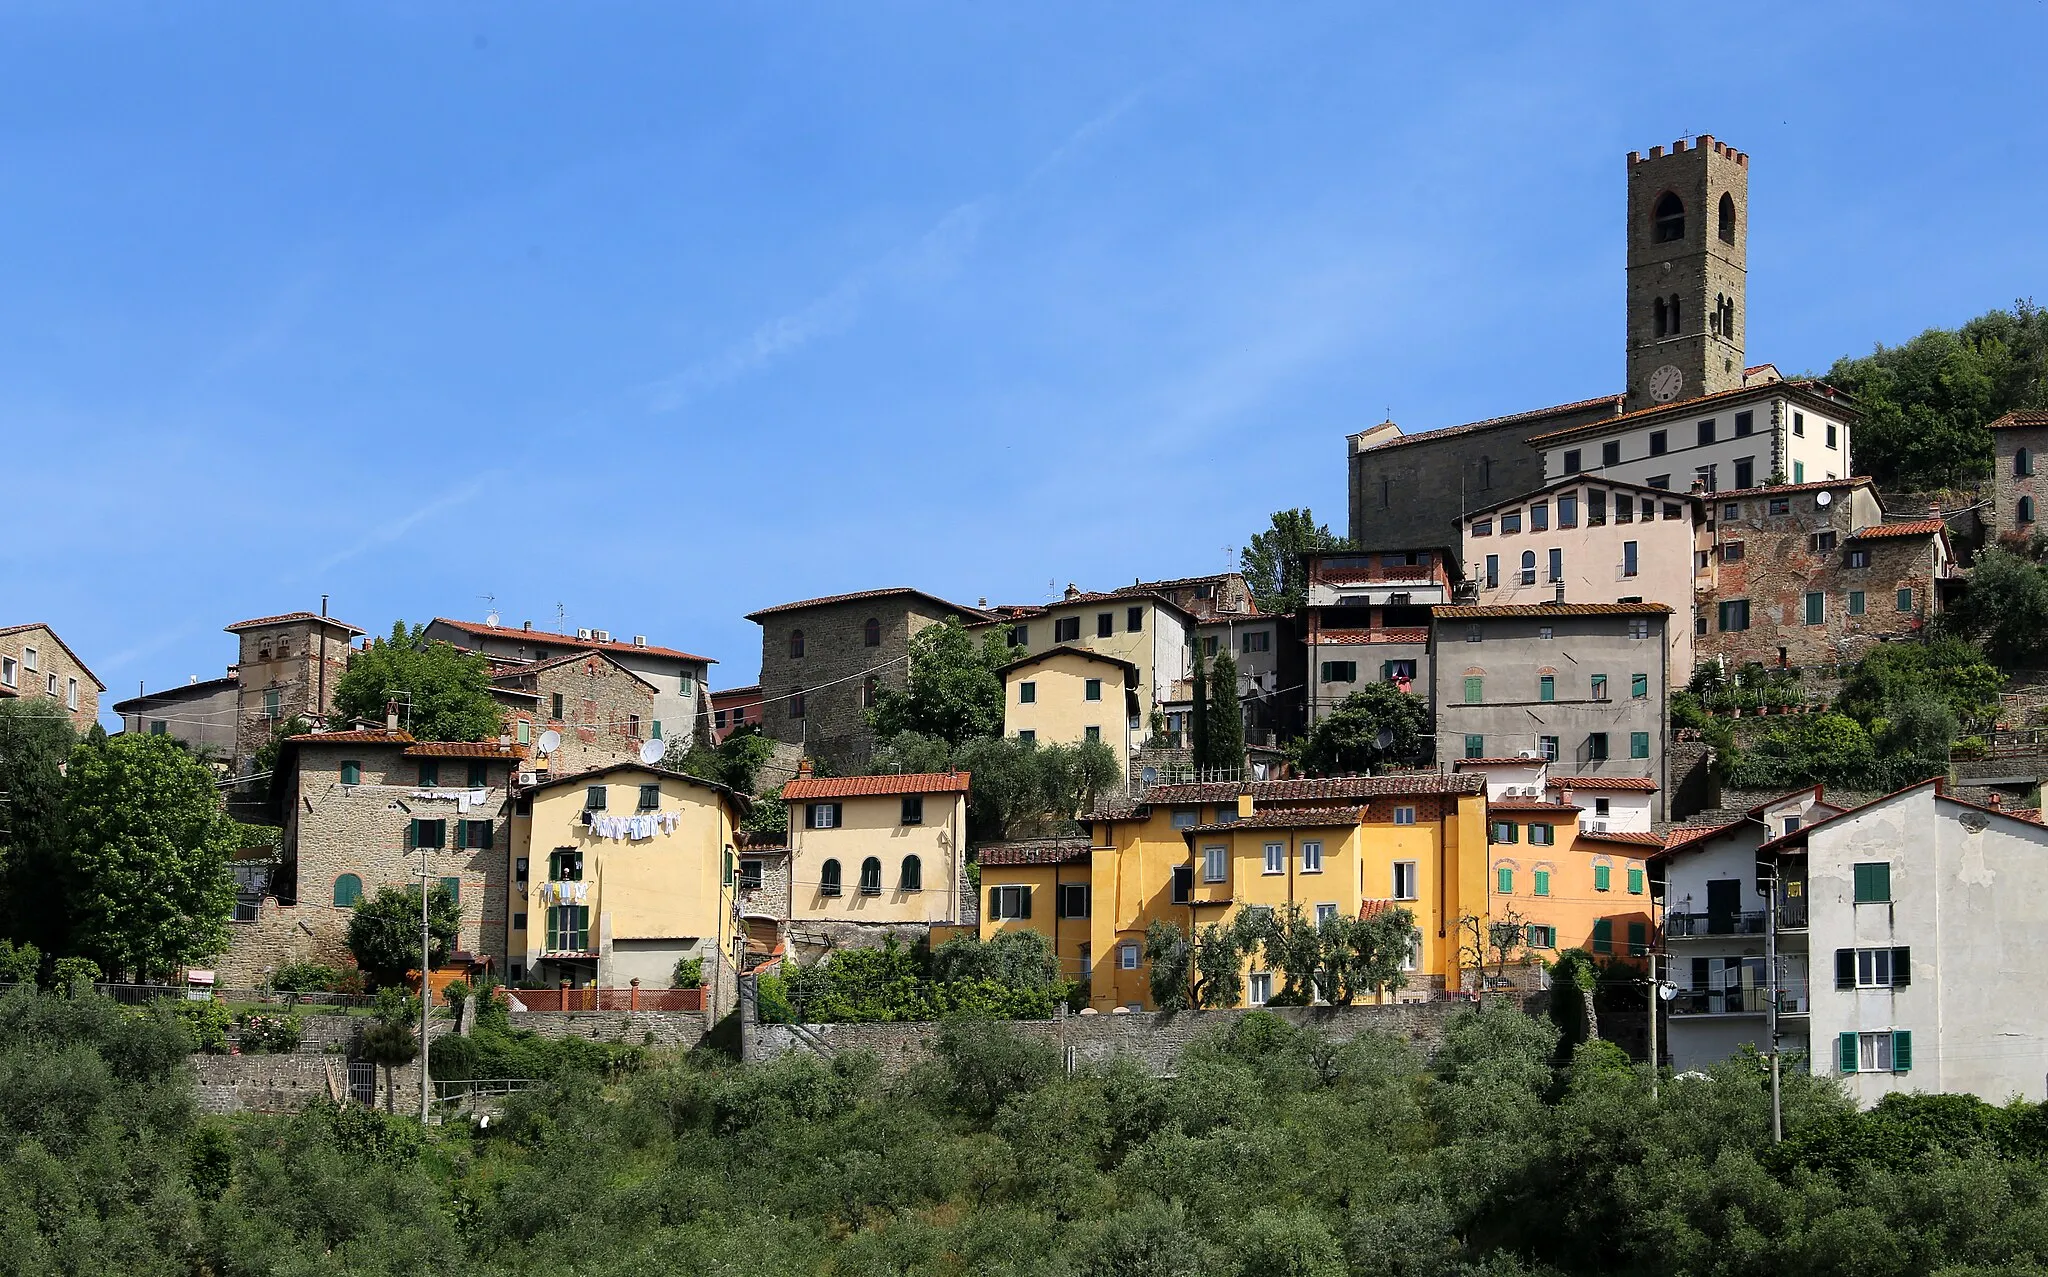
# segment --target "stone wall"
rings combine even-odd
[[[345,1056],[291,1054],[251,1056],[201,1055],[190,1057],[197,1101],[202,1111],[214,1113],[298,1111],[320,1098],[346,1098],[349,1074]]]
[[[1720,806],[1720,785],[1712,773],[1716,754],[1712,747],[1699,737],[1698,729],[1680,729],[1667,747],[1667,757],[1669,794],[1666,809],[1666,820],[1683,822],[1699,812]]]
[[[764,698],[762,731],[771,737],[794,744],[843,773],[864,764],[873,748],[873,736],[865,721],[866,672],[872,672],[875,687],[902,687],[910,638],[921,629],[952,613],[934,600],[916,594],[896,594],[802,607],[760,616],[763,644],[760,681]],[[870,617],[880,622],[879,646],[867,647],[865,626]],[[791,693],[804,688],[801,717],[796,716]],[[802,656],[793,655],[792,634],[802,631]]]
[[[616,763],[638,761],[640,748],[651,732],[656,710],[656,687],[623,666],[603,656],[595,655],[540,668],[532,679],[539,698],[536,713],[535,736],[549,729],[560,733],[561,745],[549,759],[549,775],[562,776]],[[688,733],[677,733],[687,746]]]
[[[216,971],[219,988],[261,988],[279,967],[292,962],[315,961],[339,968],[355,964],[346,942],[347,911],[323,905],[283,905],[273,896],[262,899],[254,921],[230,923],[228,950],[204,963]]]
[[[509,1017],[513,1027],[551,1038],[575,1037],[597,1042],[691,1048],[701,1041],[706,1031],[702,1012],[567,1012],[515,1011]]]

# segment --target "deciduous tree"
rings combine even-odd
[[[1272,515],[1268,529],[1254,535],[1240,554],[1240,569],[1261,612],[1288,613],[1299,610],[1306,598],[1306,577],[1302,562],[1303,554],[1345,549],[1349,543],[1315,521],[1310,508],[1279,510]]]
[[[420,740],[476,741],[495,737],[503,731],[504,712],[491,694],[488,663],[480,652],[463,652],[447,642],[426,640],[423,626],[407,627],[402,620],[394,622],[391,633],[354,654],[334,690],[335,719],[344,722],[359,718],[380,724],[385,720],[387,703],[395,699],[400,703],[401,726]]]
[[[1392,684],[1376,681],[1349,695],[1337,708],[1317,722],[1301,748],[1301,766],[1308,774],[1325,776],[1364,773],[1376,766],[1411,763],[1422,759],[1429,741],[1426,710],[1420,697],[1402,692]],[[1387,743],[1379,743],[1383,732]]]
[[[910,731],[958,745],[972,738],[999,736],[1003,728],[1004,699],[1001,669],[1008,656],[993,628],[978,644],[957,620],[950,618],[921,630],[911,639],[905,687],[881,687],[867,718],[880,737]]]
[[[360,968],[382,987],[400,984],[408,972],[421,969],[421,910],[417,890],[386,885],[373,896],[359,900],[350,917],[346,941]],[[461,911],[453,894],[444,886],[435,882],[428,898],[428,927],[431,937],[429,967],[440,966],[460,933]]]

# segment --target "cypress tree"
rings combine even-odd
[[[1198,647],[1195,654],[1193,677],[1192,708],[1190,720],[1190,742],[1193,765],[1198,769],[1208,766],[1209,748],[1209,711],[1205,665]]]
[[[1244,737],[1242,705],[1237,693],[1238,677],[1234,656],[1225,649],[1216,659],[1210,680],[1212,688],[1209,719],[1207,729],[1210,757],[1206,765],[1216,768],[1241,769],[1244,765]]]

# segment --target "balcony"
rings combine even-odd
[[[1664,935],[1667,940],[1733,936],[1760,936],[1766,933],[1766,911],[1758,909],[1725,913],[1670,912],[1665,915]],[[1779,899],[1777,925],[1780,932],[1805,930],[1808,924],[1806,897],[1801,895]]]
[[[1681,989],[1667,1005],[1669,1016],[1676,1017],[1764,1015],[1768,1009],[1768,990],[1761,986],[1745,986],[1722,989]],[[1779,1015],[1803,1017],[1809,1014],[1808,990],[1804,979],[1784,981],[1781,985]]]

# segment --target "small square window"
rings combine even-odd
[[[924,797],[920,795],[909,795],[902,798],[900,823],[907,826],[922,825],[924,812]]]
[[[1136,970],[1138,966],[1139,946],[1133,942],[1126,942],[1119,945],[1118,954],[1118,965],[1121,970]]]
[[[1084,681],[1084,699],[1090,701],[1100,701],[1102,697],[1102,680],[1098,678],[1091,678]]]
[[[1393,823],[1397,825],[1413,825],[1417,823],[1417,808],[1413,806],[1397,806],[1394,810]]]
[[[1018,684],[1019,700],[1020,704],[1033,704],[1036,700],[1036,691],[1035,682],[1025,681]]]

